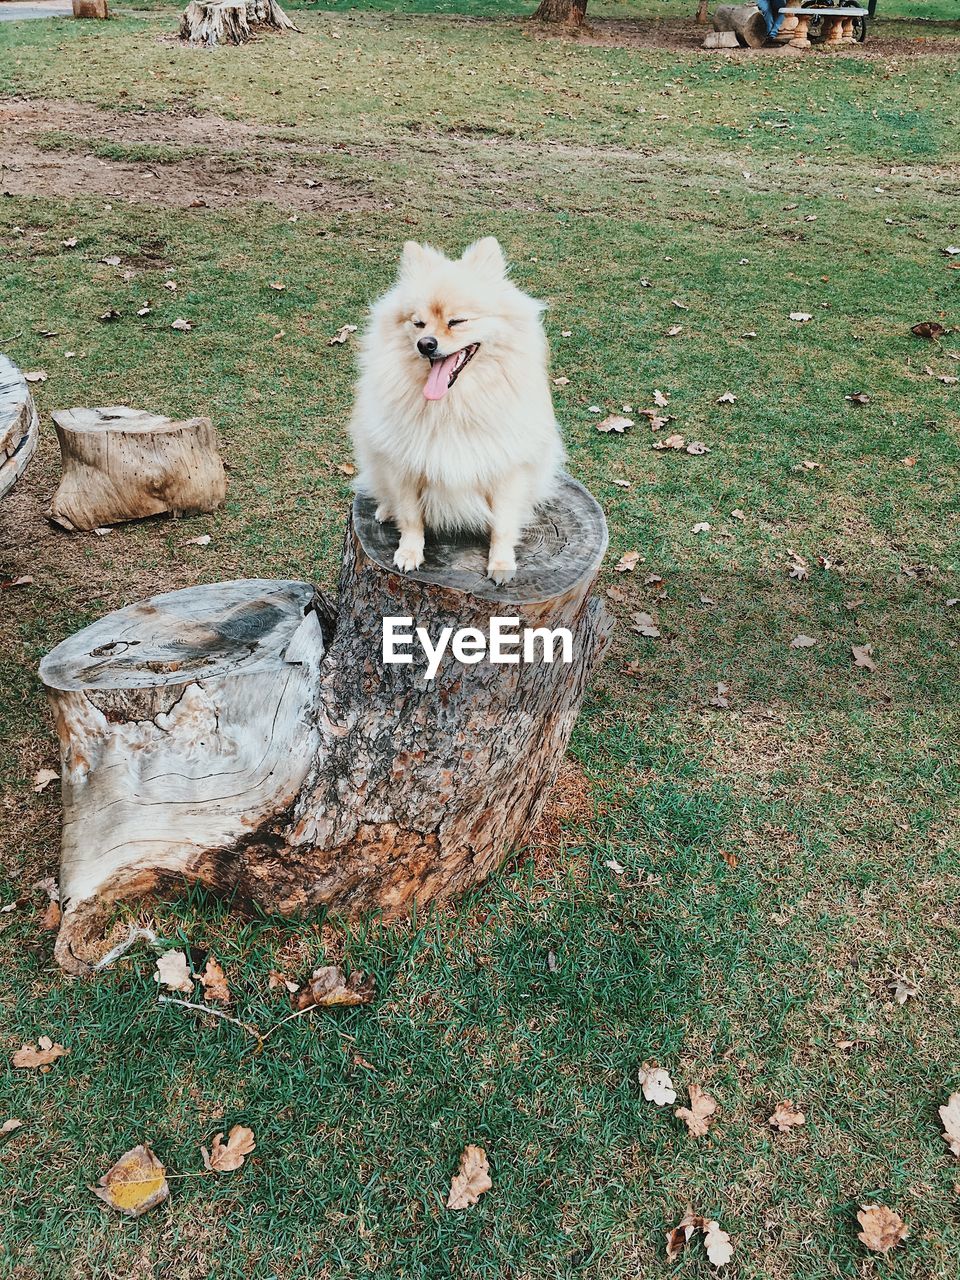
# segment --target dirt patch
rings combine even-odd
[[[626,47],[677,52],[701,51],[704,35],[713,27],[698,25],[692,20],[630,19],[600,19],[590,19],[589,25],[578,32],[533,22],[527,25],[528,33],[539,39],[565,39],[586,45]],[[937,35],[930,33],[928,27],[918,27],[916,36],[887,36],[873,26],[865,43],[842,47],[840,51],[812,48],[809,52],[815,56],[841,56],[859,58],[927,57],[933,54],[957,55],[960,51],[960,24],[939,23]],[[709,51],[720,56],[769,58],[802,56],[802,52],[776,46],[756,50],[745,48]],[[939,25],[944,28],[944,38],[939,36]],[[906,25],[902,22],[897,22],[898,32]],[[956,37],[950,38],[950,31],[956,31]]]
[[[131,113],[100,110],[73,101],[9,100],[0,105],[0,169],[3,194],[70,199],[95,196],[168,207],[221,209],[249,202],[268,202],[283,208],[318,213],[376,207],[379,202],[368,185],[346,178],[324,177],[318,173],[317,152],[306,152],[300,140],[212,115],[194,116],[158,113]],[[82,143],[207,148],[206,152],[168,161],[115,160],[73,149],[46,149],[38,144],[49,133],[66,133]],[[245,153],[243,162],[224,154],[232,150]],[[249,165],[255,147],[256,167]]]

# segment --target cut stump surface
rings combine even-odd
[[[39,417],[27,383],[19,369],[5,356],[0,353],[0,497],[7,493],[23,473],[36,449],[39,436]]]

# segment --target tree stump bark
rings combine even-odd
[[[181,16],[180,38],[191,43],[212,46],[227,44],[238,45],[247,42],[258,29],[287,30],[299,30],[275,0],[191,0]]]
[[[585,21],[588,0],[540,0],[540,4],[533,16],[535,20],[544,22],[564,24],[570,27],[577,28],[582,27]]]
[[[714,30],[720,32],[733,31],[742,45],[753,48],[761,48],[767,41],[767,29],[765,17],[753,3],[739,5],[721,5],[715,11],[713,21]]]
[[[60,444],[63,474],[47,514],[51,520],[69,531],[86,530],[163,513],[186,514],[214,510],[223,503],[226,490],[225,471],[218,452],[216,433],[208,417],[177,421],[122,406],[89,409],[77,408],[55,412],[52,416]]]
[[[109,18],[107,0],[72,0],[72,11],[74,19],[98,19],[103,20]]]
[[[304,583],[234,583],[179,591],[114,613],[59,645],[41,664],[61,739],[64,818],[61,900],[64,912],[56,955],[65,969],[81,974],[100,952],[109,906],[119,900],[169,893],[174,885],[192,883],[286,915],[324,907],[341,916],[370,911],[396,916],[479,883],[525,842],[542,809],[566,748],[591,671],[607,644],[610,626],[601,601],[590,595],[608,540],[602,511],[583,487],[567,477],[556,499],[542,508],[518,549],[518,574],[500,587],[485,577],[486,540],[468,535],[427,539],[425,564],[404,576],[391,563],[400,536],[392,525],[377,525],[372,500],[357,498],[347,531],[336,611]],[[420,643],[407,646],[411,662],[386,661],[383,618],[406,619],[397,629],[423,628],[435,646],[444,627],[476,629],[444,653],[432,679]],[[531,661],[496,662],[478,652],[479,642],[499,624],[520,635],[528,628]],[[569,632],[568,655],[557,636],[546,661],[547,631]]]
[[[22,474],[36,450],[39,436],[39,417],[27,383],[18,368],[6,357],[0,354],[0,497],[7,493]]]

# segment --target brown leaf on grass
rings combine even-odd
[[[710,452],[709,447],[704,442],[698,441],[692,441],[687,444],[685,448],[686,453],[695,456],[701,456]]]
[[[346,462],[344,463],[338,464],[337,469],[339,472],[349,477],[356,475],[356,468],[352,463]]]
[[[653,639],[660,638],[661,633],[652,615],[645,612],[638,612],[631,615],[634,624],[631,628],[632,631],[644,637]]]
[[[918,995],[919,985],[905,975],[894,972],[886,984],[896,1004],[903,1005],[910,999]]]
[[[299,990],[301,984],[291,981],[284,972],[271,969],[268,976],[268,988],[271,990],[282,987],[292,994]]]
[[[856,667],[865,669],[872,672],[877,670],[877,665],[872,656],[873,652],[873,648],[872,644],[868,643],[860,646],[856,645],[851,646],[851,652],[854,664]]]
[[[653,400],[655,405],[660,408],[664,408],[668,406],[669,400],[669,396],[658,389],[655,389],[653,393]]]
[[[679,450],[684,448],[686,443],[684,437],[676,432],[666,437],[654,441],[651,447],[656,450]]]
[[[676,1101],[677,1095],[668,1072],[654,1064],[644,1062],[639,1069],[638,1078],[643,1096],[648,1101],[654,1102],[657,1106],[671,1105]]]
[[[182,332],[188,332],[192,330],[193,326],[190,321],[182,317],[178,317],[171,323],[170,328],[175,331]]]
[[[346,324],[341,327],[333,337],[329,340],[328,345],[341,345],[347,342],[349,335],[357,330],[357,326],[353,324]]]
[[[328,965],[316,969],[309,982],[296,998],[296,1007],[301,1010],[314,1007],[353,1006],[369,1003],[375,992],[374,979],[355,970],[348,978],[338,965]]]
[[[246,1157],[254,1151],[256,1146],[253,1131],[243,1125],[234,1125],[229,1132],[227,1142],[223,1143],[223,1132],[216,1133],[209,1151],[205,1146],[200,1147],[205,1168],[210,1172],[223,1173],[234,1171],[242,1166]]]
[[[204,990],[205,999],[209,1001],[216,1001],[227,1004],[231,1003],[231,994],[224,970],[213,954],[208,957],[204,971],[199,977]]]
[[[181,950],[171,950],[163,955],[157,960],[154,980],[170,990],[190,994],[194,991],[194,982],[186,954]]]
[[[447,1202],[447,1209],[461,1210],[476,1204],[480,1196],[492,1188],[492,1184],[486,1152],[482,1147],[467,1144],[461,1155],[458,1173],[453,1176]]]
[[[697,1232],[703,1232],[705,1250],[709,1260],[714,1267],[723,1267],[729,1263],[733,1255],[733,1247],[729,1234],[722,1230],[718,1222],[693,1213],[691,1208],[688,1208],[681,1222],[674,1228],[666,1233],[667,1247],[666,1251],[667,1261],[674,1262],[678,1260],[685,1246]]]
[[[773,1112],[768,1119],[769,1125],[781,1133],[786,1132],[791,1128],[805,1123],[805,1113],[796,1109],[790,1099],[784,1099],[777,1104]]]
[[[624,553],[618,562],[614,567],[614,571],[620,573],[633,571],[640,560],[640,552],[631,550]]]
[[[51,783],[59,778],[59,774],[54,770],[42,768],[35,775],[33,781],[33,792],[40,795]]]
[[[666,336],[674,337],[679,335],[683,329],[683,325],[676,324],[669,327],[666,331],[665,337]]]
[[[656,431],[660,430],[672,419],[668,416],[664,416],[660,414],[654,409],[643,409],[638,411],[643,416],[647,418],[650,424],[651,430]]]
[[[862,1229],[858,1234],[858,1239],[872,1252],[887,1253],[908,1237],[909,1232],[899,1214],[884,1206],[866,1205],[861,1208],[857,1215],[857,1219]]]
[[[0,589],[8,589],[28,586],[33,584],[34,580],[32,576],[28,575],[22,575],[14,579],[4,579],[0,580]]]
[[[945,327],[938,322],[934,321],[927,321],[918,323],[912,327],[911,332],[916,336],[928,340],[936,340],[942,337],[946,332]]]
[[[845,401],[861,405],[865,405],[871,403],[871,398],[866,392],[860,392],[845,396]]]
[[[13,1054],[12,1064],[15,1068],[30,1069],[39,1069],[45,1073],[56,1060],[68,1054],[69,1050],[58,1043],[54,1043],[49,1036],[40,1036],[37,1046],[25,1045]]]
[[[603,433],[608,433],[612,432],[621,434],[628,428],[634,425],[633,419],[620,415],[612,414],[595,424],[597,430]]]
[[[693,1083],[689,1087],[690,1107],[678,1107],[673,1114],[684,1121],[691,1136],[696,1137],[703,1137],[707,1135],[718,1107],[716,1100],[708,1094],[697,1084]]]
[[[717,399],[716,404],[734,404],[737,399],[736,395],[728,391],[721,394]]]
[[[943,1139],[954,1156],[960,1157],[960,1092],[954,1092],[949,1097],[946,1103],[939,1107],[938,1111],[943,1127]]]
[[[23,1121],[16,1118],[9,1118],[0,1125],[0,1136],[5,1137],[23,1127]]]
[[[148,1147],[142,1145],[134,1148],[124,1154],[99,1181],[98,1185],[91,1188],[96,1196],[112,1208],[128,1216],[139,1217],[168,1199],[169,1190],[164,1167]]]
[[[802,556],[794,550],[788,549],[788,555],[790,559],[787,567],[790,578],[797,581],[805,581],[810,578],[808,561]]]
[[[729,709],[729,702],[730,686],[722,681],[718,681],[715,686],[716,692],[714,696],[709,699],[709,705],[721,709]]]
[[[62,917],[62,911],[59,903],[56,899],[50,898],[45,909],[41,927],[46,931],[58,930]]]
[[[790,647],[794,649],[810,648],[816,645],[817,641],[813,638],[803,634],[799,634],[790,641]]]
[[[23,373],[23,377],[27,383],[42,383],[48,380],[48,376],[46,370],[36,370]]]

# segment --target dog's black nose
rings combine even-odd
[[[429,357],[433,356],[437,352],[438,342],[436,338],[431,336],[422,338],[418,340],[417,345],[418,351],[424,356]]]

